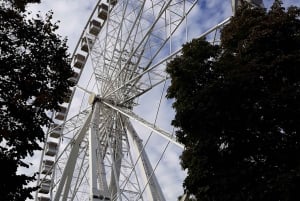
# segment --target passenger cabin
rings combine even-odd
[[[65,103],[68,103],[69,102],[73,91],[71,91],[73,90],[69,88],[69,89],[65,94],[65,95],[64,99],[63,99]]]
[[[39,196],[38,199],[38,201],[50,201],[50,198],[49,197]]]
[[[113,6],[115,6],[116,5],[118,1],[116,0],[107,0],[107,2],[111,4]]]
[[[106,3],[101,3],[98,8],[98,17],[103,20],[105,21],[107,19],[108,11],[108,5],[104,4]]]
[[[53,167],[54,161],[50,160],[44,160],[42,164],[42,173],[45,174],[51,174],[53,170],[52,165]]]
[[[48,194],[50,190],[50,188],[51,180],[47,179],[46,179],[42,181],[39,191],[39,193],[46,194]]]
[[[90,46],[91,48],[92,43],[92,39],[91,39],[87,37],[83,37],[81,43],[81,50],[86,52],[87,54],[89,51]]]
[[[46,148],[46,152],[45,154],[49,156],[55,156],[58,150],[58,144],[55,142],[48,142]]]
[[[97,36],[99,33],[101,29],[101,23],[98,21],[94,19],[91,21],[90,20],[89,29],[89,33],[95,36]]]
[[[79,54],[75,55],[74,62],[74,67],[81,69],[84,67],[86,61],[86,57],[84,55],[77,53]]]
[[[62,134],[62,128],[57,126],[60,126],[57,124],[53,124],[51,127],[50,137],[57,138],[59,138]]]
[[[62,119],[63,121],[66,115],[67,108],[63,106],[60,106],[60,111],[56,112],[56,114],[55,119],[60,120],[62,121]]]
[[[54,130],[50,132],[50,137],[57,138],[61,137],[62,133],[61,130],[57,129]]]

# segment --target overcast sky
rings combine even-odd
[[[73,53],[74,49],[84,27],[93,9],[97,2],[94,0],[42,0],[42,4],[35,4],[28,6],[32,13],[38,13],[39,10],[43,14],[50,10],[54,11],[54,20],[60,20],[58,34],[68,38],[69,53]],[[230,0],[212,0],[202,1],[200,0],[198,4],[193,10],[188,18],[189,25],[189,39],[195,38],[199,35],[228,17],[232,15]],[[181,150],[172,144],[163,158],[162,164],[159,165],[156,173],[162,185],[163,190],[167,201],[176,201],[178,196],[183,193],[182,187],[181,185],[184,178],[185,174],[180,167],[178,158],[180,154]],[[140,103],[142,103],[135,111],[143,116],[147,119],[152,119],[155,115],[153,108],[157,108],[158,101],[161,95],[162,88],[158,88],[140,98]],[[169,132],[172,132],[172,128],[170,124],[175,112],[171,109],[172,100],[162,99],[162,106],[158,117],[159,125]],[[154,136],[154,139],[150,141],[149,145],[147,148],[151,155],[152,159],[156,161],[163,148],[157,149],[155,142],[159,141],[160,137]],[[135,125],[137,130],[145,136],[148,136],[150,132],[139,125]],[[300,0],[289,0],[284,2],[285,6],[293,4],[300,6]],[[34,164],[34,169],[38,168],[37,162],[39,159],[35,158],[31,160]],[[264,2],[265,6],[269,7],[273,1],[269,0]],[[164,140],[163,143],[167,144]]]

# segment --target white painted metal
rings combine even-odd
[[[109,194],[108,185],[106,179],[106,175],[103,158],[103,154],[99,149],[97,141],[97,135],[99,135],[99,127],[100,121],[99,123],[100,117],[99,118],[100,112],[100,103],[96,101],[93,106],[93,112],[89,133],[89,170],[90,192],[90,201],[98,201],[110,197]],[[97,174],[97,169],[99,172],[99,174]],[[97,155],[97,150],[98,152],[98,158]]]
[[[97,3],[84,29],[73,55],[72,65],[76,73],[71,79],[76,85],[72,90],[71,101],[66,103],[68,115],[72,114],[73,118],[63,116],[63,123],[54,119],[61,129],[59,135],[50,135],[54,130],[50,128],[47,141],[55,141],[59,147],[58,152],[52,156],[54,162],[52,167],[47,167],[49,174],[39,176],[38,183],[46,179],[51,179],[51,186],[48,194],[44,195],[37,194],[36,199],[40,198],[58,201],[97,201],[101,200],[136,201],[166,201],[165,196],[150,159],[146,151],[146,144],[142,143],[140,133],[136,132],[129,120],[136,121],[151,131],[170,142],[183,148],[181,144],[177,142],[174,136],[160,128],[155,122],[150,122],[141,116],[134,113],[133,109],[139,97],[155,88],[168,79],[165,69],[166,63],[181,52],[181,47],[176,47],[175,41],[183,39],[178,33],[184,32],[188,39],[188,16],[198,1],[194,0],[102,0]],[[230,20],[228,19],[203,33],[200,37],[208,36],[213,33],[218,31]],[[82,77],[83,71],[92,71],[90,77]],[[43,152],[41,162],[50,158]],[[92,106],[88,104],[89,95],[92,95],[89,102]],[[78,104],[80,97],[82,102]]]
[[[127,117],[136,121],[160,135],[178,146],[182,148],[183,148],[183,145],[176,140],[175,136],[161,129],[153,124],[150,123],[145,120],[132,112],[132,111],[125,108],[121,108],[108,103],[104,101],[104,104],[119,112]]]
[[[142,143],[141,139],[138,135],[130,122],[131,121],[127,121],[127,129],[133,140],[133,143],[136,148],[138,154],[139,153],[140,154],[143,167],[142,167],[144,175],[144,178],[145,182],[149,183],[148,187],[150,190],[151,200],[160,201],[165,201],[165,198],[155,175],[149,159]]]
[[[90,111],[83,125],[79,131],[76,138],[72,143],[72,147],[68,160],[66,161],[66,165],[59,183],[54,199],[54,201],[65,200],[67,200],[69,193],[73,174],[75,167],[76,161],[78,157],[80,146],[84,138],[90,122],[92,114],[92,111]]]

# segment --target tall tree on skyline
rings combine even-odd
[[[261,8],[250,8],[247,4],[241,7],[228,25],[222,30],[220,46],[210,44],[203,39],[196,39],[183,46],[182,56],[176,58],[168,64],[167,71],[171,77],[171,85],[168,90],[167,97],[176,99],[173,106],[177,112],[172,124],[179,129],[176,134],[179,141],[186,146],[180,159],[182,167],[187,170],[187,176],[184,182],[185,191],[190,194],[195,195],[198,201],[267,201],[294,201],[300,199],[300,68],[300,9],[295,7],[283,8],[281,1],[276,0],[269,11]]]
[[[46,115],[46,111],[59,110],[59,105],[62,101],[72,83],[67,79],[72,76],[72,72],[68,59],[66,41],[54,32],[59,28],[57,24],[52,22],[52,14],[50,11],[43,19],[40,15],[33,19],[27,19],[25,12],[25,7],[28,2],[40,2],[38,1],[4,1],[8,4],[1,4],[0,13],[0,61],[1,65],[0,70],[0,157],[1,169],[0,200],[5,200],[14,201],[25,200],[31,197],[30,193],[37,188],[26,186],[31,182],[35,180],[35,175],[17,174],[19,167],[29,168],[31,164],[24,161],[27,156],[32,156],[35,150],[40,150],[39,142],[44,142],[44,133],[42,128],[51,124],[51,119]]]

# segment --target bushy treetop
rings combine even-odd
[[[68,90],[72,83],[68,80],[73,74],[69,62],[69,55],[67,51],[66,39],[63,39],[54,32],[58,29],[58,23],[52,23],[52,12],[49,12],[44,19],[40,16],[29,20],[24,11],[27,2],[39,2],[37,1],[4,1],[0,6],[0,163],[2,164],[1,173],[0,196],[0,200],[24,200],[31,197],[30,193],[36,188],[25,187],[29,182],[34,181],[34,176],[25,175],[25,174],[18,175],[17,171],[19,167],[30,167],[30,164],[23,161],[26,156],[32,156],[34,151],[41,149],[39,143],[44,141],[44,135],[43,127],[49,126],[52,121],[47,112],[59,109],[59,103],[63,103],[64,97],[68,94]],[[9,6],[5,2],[11,2]]]
[[[211,45],[203,39],[196,39],[183,46],[182,56],[176,58],[168,64],[167,71],[171,76],[172,81],[167,94],[168,98],[175,98],[174,107],[177,112],[172,124],[178,128],[177,134],[178,140],[186,146],[181,158],[181,163],[183,168],[188,170],[188,175],[183,183],[187,192],[196,196],[197,200],[230,201],[251,200],[255,201],[266,200],[300,200],[300,194],[298,188],[300,184],[300,57],[300,9],[293,6],[285,11],[280,1],[276,1],[269,11],[259,8],[251,8],[245,5],[238,11],[231,21],[221,32],[221,45]]]

